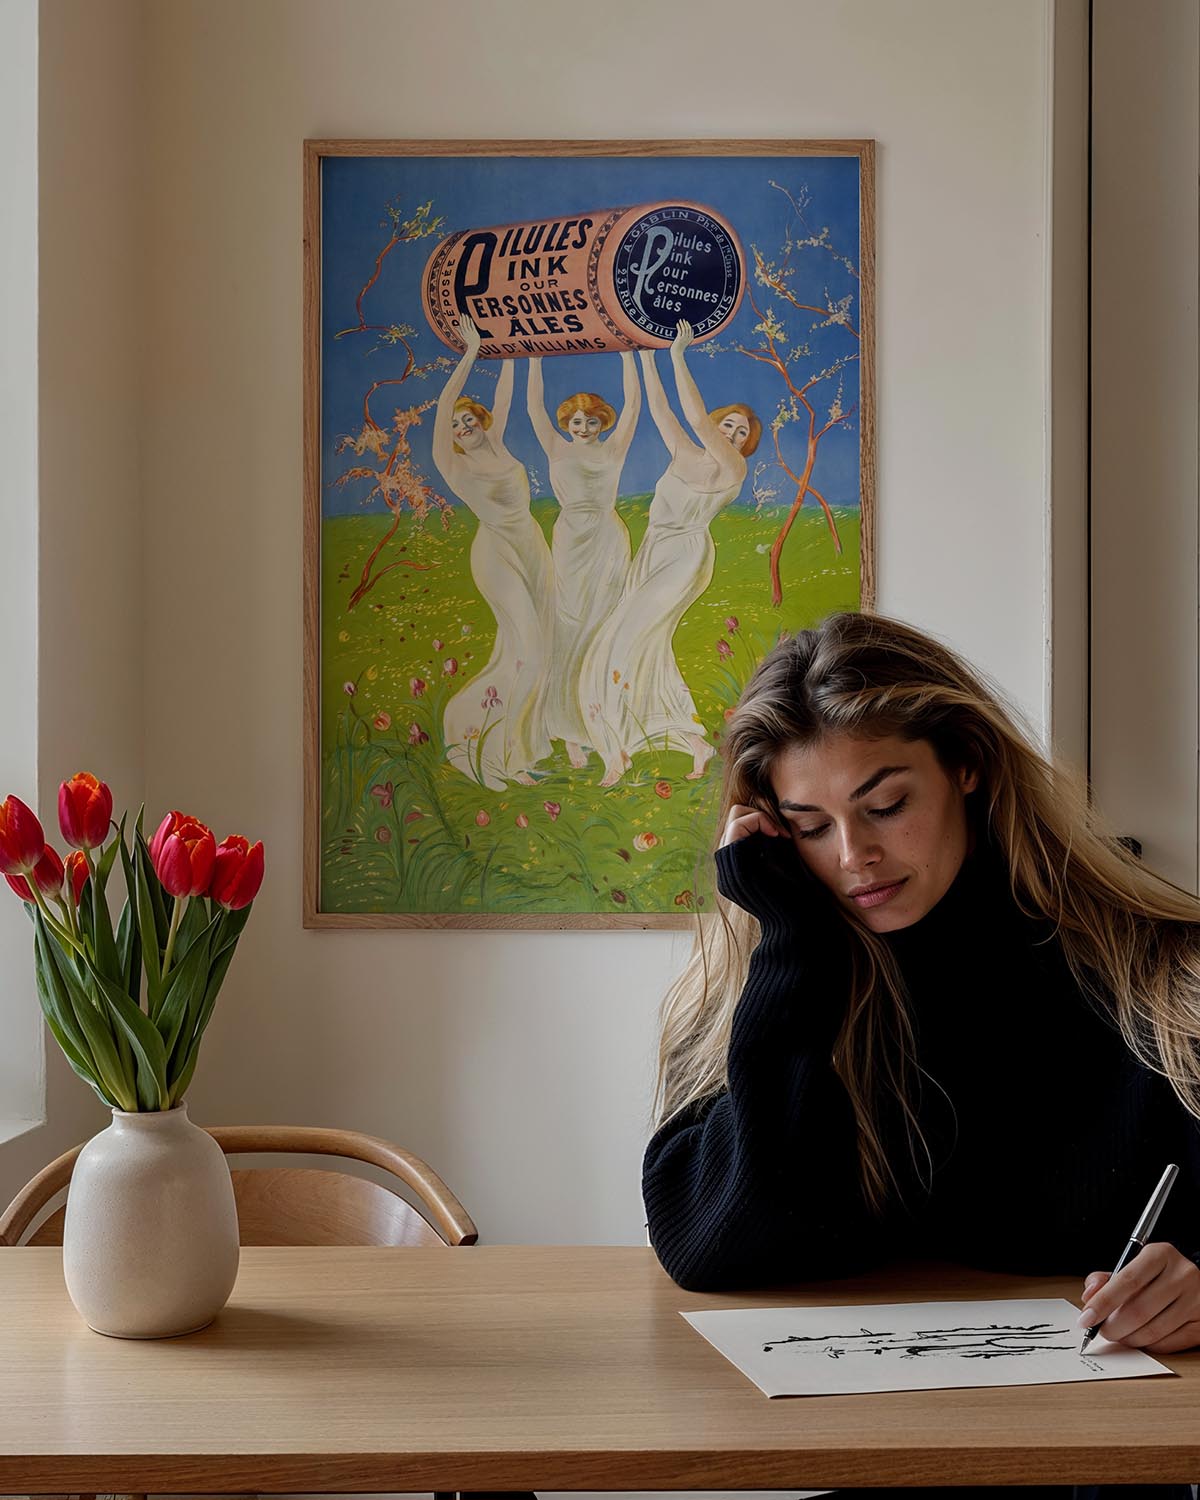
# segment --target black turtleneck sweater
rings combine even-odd
[[[642,1185],[651,1241],[666,1271],[687,1290],[720,1290],[844,1275],[901,1258],[924,1257],[1031,1275],[1076,1274],[1112,1267],[1167,1162],[1182,1168],[1155,1234],[1192,1255],[1200,1244],[1200,1129],[1163,1079],[1136,1062],[1111,1020],[1080,991],[1048,924],[1023,916],[1011,894],[1003,860],[987,846],[968,858],[949,892],[925,918],[887,938],[907,986],[921,1077],[915,1107],[930,1159],[913,1168],[896,1106],[882,1108],[883,1139],[904,1186],[880,1215],[869,1211],[860,1192],[854,1111],[829,1059],[850,991],[849,929],[830,894],[805,874],[789,843],[758,834],[718,851],[720,891],[759,920],[762,932],[732,1024],[727,1088],[665,1123],[648,1143]]]

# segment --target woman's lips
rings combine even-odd
[[[893,882],[879,885],[856,892],[851,892],[851,899],[859,906],[865,908],[877,907],[891,900],[900,890],[906,881],[906,877]]]

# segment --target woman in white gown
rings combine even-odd
[[[691,439],[673,414],[659,378],[652,349],[641,351],[649,411],[672,457],[651,501],[647,530],[629,572],[622,598],[588,650],[582,673],[581,694],[592,743],[601,753],[606,771],[599,785],[612,787],[623,775],[634,753],[650,746],[690,751],[694,762],[687,779],[699,779],[714,751],[697,716],[694,700],[678,669],[671,641],[686,610],[706,589],[712,577],[716,549],[708,528],[715,515],[738,495],[747,473],[746,458],[756,449],[762,425],[749,407],[738,404],[707,413],[684,356],[694,337],[690,323],[681,320],[670,352],[680,404],[697,441]]]
[[[632,352],[622,352],[623,404],[619,420],[611,405],[595,394],[580,391],[564,400],[556,411],[557,425],[567,433],[565,439],[552,425],[546,412],[540,356],[529,358],[527,397],[529,418],[549,463],[550,484],[560,508],[552,538],[556,599],[555,643],[545,713],[548,736],[564,741],[572,767],[586,765],[583,745],[592,743],[581,709],[580,676],[584,656],[596,633],[620,598],[632,556],[629,531],[615,510],[620,476],[634,435],[641,404],[641,389]],[[615,427],[610,439],[601,442],[602,434]]]
[[[433,437],[433,460],[448,487],[467,505],[479,522],[469,553],[473,579],[496,621],[495,643],[487,664],[448,702],[443,725],[448,760],[465,774],[498,791],[511,781],[533,784],[530,768],[551,753],[544,718],[544,703],[554,624],[553,568],[549,546],[530,512],[530,488],[525,466],[511,455],[502,442],[514,387],[512,360],[503,360],[491,412],[462,393],[482,342],[472,320],[464,316],[459,325],[466,351],[438,398]]]

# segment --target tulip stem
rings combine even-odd
[[[183,898],[175,897],[167,942],[164,955],[161,978],[165,983],[172,959],[175,942],[184,904]]]
[[[27,878],[26,883],[48,927],[55,936],[82,957],[85,956],[84,949],[69,929],[62,924],[52,913],[37,885],[31,873]]]

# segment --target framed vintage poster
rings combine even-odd
[[[838,608],[870,608],[873,559],[873,151],[871,141],[530,142],[308,142],[305,146],[305,921],[307,926],[674,927],[709,905],[723,725],[756,661],[782,637]]]

